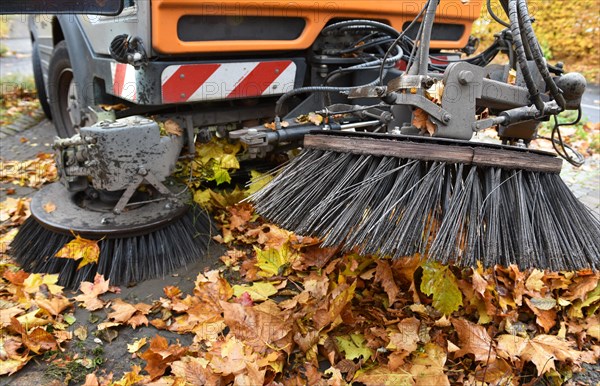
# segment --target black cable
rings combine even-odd
[[[525,50],[522,40],[517,7],[517,0],[509,0],[509,15],[511,26],[511,32],[518,62],[520,68],[528,90],[535,106],[540,112],[543,112],[545,106],[528,66]]]
[[[505,27],[510,28],[510,24],[504,21],[497,16],[494,12],[491,6],[491,0],[487,0],[487,10],[491,17],[498,23]]]
[[[364,20],[360,19],[358,20],[350,20],[338,22],[330,25],[326,27],[322,30],[322,34],[325,34],[330,31],[334,29],[341,29],[350,26],[356,28],[357,25],[361,27],[366,26],[374,27],[377,29],[384,31],[393,36],[398,36],[399,32],[390,26],[386,24],[370,20]]]
[[[545,83],[557,104],[564,110],[566,105],[565,99],[561,91],[554,81],[550,73],[538,40],[533,29],[526,1],[524,0],[518,0],[518,10],[522,28],[526,38],[525,42],[529,47],[534,61]]]
[[[408,71],[412,65],[413,61],[414,58],[417,50],[418,44],[420,44],[420,38],[422,34],[423,28],[423,23],[420,23],[420,24],[416,37],[415,42],[414,40],[412,48],[408,59],[405,72],[408,73]]]
[[[581,106],[580,108],[579,106],[577,119],[573,122],[560,124],[558,120],[557,115],[554,115],[555,124],[551,136],[551,140],[554,149],[557,153],[561,157],[574,166],[579,167],[585,163],[585,159],[583,155],[564,142],[560,130],[560,126],[568,126],[577,124],[581,120],[582,114]],[[567,148],[574,156],[574,157],[566,152]],[[554,139],[557,135],[558,140]],[[560,146],[560,149],[557,147]]]
[[[395,46],[402,40],[406,33],[411,29],[426,10],[431,0],[428,0],[421,10],[406,28],[404,29],[386,52],[384,56],[383,61],[380,68],[379,77],[379,84],[382,84],[383,80],[384,64],[388,56],[390,55],[393,48]],[[420,26],[421,28],[423,23],[422,22]],[[418,38],[419,33],[417,33]]]

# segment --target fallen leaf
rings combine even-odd
[[[56,295],[49,298],[37,295],[35,299],[35,303],[42,309],[43,309],[53,316],[57,316],[62,313],[65,309],[71,306],[71,302],[68,299],[61,295]]]
[[[412,374],[403,370],[393,371],[385,366],[379,366],[365,371],[359,370],[353,380],[355,382],[359,382],[368,386],[411,386],[415,384]]]
[[[428,114],[423,110],[417,107],[413,112],[413,116],[412,125],[423,132],[427,132],[431,136],[436,133],[437,128],[436,124],[431,121]]]
[[[537,269],[534,269],[530,274],[525,283],[525,286],[528,290],[538,292],[542,289],[545,285],[542,279],[544,276],[544,272]]]
[[[266,300],[271,296],[277,293],[277,290],[274,285],[270,282],[254,282],[251,286],[235,285],[232,287],[234,296],[239,297],[246,293],[251,297],[252,301],[262,301]]]
[[[109,280],[105,280],[103,276],[97,273],[93,283],[84,281],[80,285],[80,291],[84,294],[75,296],[75,300],[82,302],[85,309],[92,311],[100,309],[104,307],[105,302],[98,298],[99,295],[106,293],[109,289]]]
[[[139,384],[145,378],[140,375],[141,367],[137,365],[132,365],[132,371],[125,373],[121,379],[113,384],[112,386],[134,386]]]
[[[97,263],[100,253],[100,248],[98,244],[99,240],[90,240],[83,238],[78,235],[75,235],[75,239],[65,245],[56,253],[55,257],[77,260],[81,260],[77,268],[80,269],[88,264]]]
[[[164,126],[165,130],[168,134],[179,136],[183,135],[183,130],[177,122],[171,119],[169,119],[164,122]]]
[[[31,294],[39,292],[41,287],[43,286],[47,287],[50,292],[55,295],[62,292],[63,287],[55,284],[58,282],[58,274],[43,274],[33,273],[28,276],[23,282],[23,287],[24,291]]]
[[[147,342],[147,338],[145,337],[142,338],[137,340],[132,343],[127,345],[127,351],[130,353],[135,353],[141,349]]]
[[[73,333],[79,340],[84,341],[85,341],[88,335],[88,331],[86,326],[85,325],[81,325],[73,331]]]
[[[389,338],[390,342],[387,348],[390,349],[405,351],[406,356],[414,351],[418,348],[418,342],[420,341],[419,330],[421,323],[418,319],[411,317],[402,320],[398,325],[398,332],[394,332],[390,333]]]
[[[336,337],[336,341],[339,348],[345,354],[345,358],[349,360],[353,360],[361,358],[366,361],[371,357],[373,353],[369,348],[365,346],[365,337],[361,334],[351,334],[346,336],[340,336]]]
[[[51,213],[56,210],[56,205],[51,202],[47,202],[47,203],[43,205],[43,208],[46,213]]]
[[[150,347],[143,353],[138,356],[147,362],[144,369],[149,373],[152,380],[153,380],[164,374],[171,362],[178,360],[185,352],[186,348],[179,345],[169,345],[167,340],[163,337],[157,334],[150,342]]]
[[[493,347],[492,340],[484,327],[480,325],[475,324],[463,319],[452,318],[451,321],[459,337],[460,343],[460,350],[454,353],[456,357],[460,357],[466,354],[473,354],[476,361],[485,362],[487,363],[491,358],[495,358],[495,350]]]
[[[208,361],[202,358],[198,358],[189,356],[184,356],[179,360],[171,363],[171,372],[176,376],[185,379],[186,383],[192,386],[202,386],[212,384],[217,384],[220,377],[212,372],[210,368],[207,369]]]
[[[134,305],[127,303],[122,300],[117,298],[110,304],[113,311],[107,315],[108,319],[119,324],[126,323],[135,329],[140,325],[148,325],[148,320],[146,316],[151,311],[151,306],[143,303],[139,303]]]
[[[508,335],[502,335],[497,338],[499,354],[505,358],[520,358],[524,360],[533,362],[537,369],[538,376],[555,369],[555,360],[564,361],[570,360],[575,361],[581,354],[572,348],[573,344],[571,342],[562,340],[555,336],[549,335],[539,335],[531,339],[518,336]]]
[[[459,309],[462,304],[462,294],[458,286],[456,278],[452,272],[446,267],[436,262],[428,261],[422,265],[423,269],[423,275],[420,288],[422,292],[429,296],[433,296],[433,307],[440,312],[447,315]]]
[[[259,276],[268,277],[285,275],[286,272],[290,267],[296,256],[289,248],[285,247],[278,249],[271,249],[263,250],[254,246],[257,259],[257,265],[260,270],[258,274]]]
[[[433,385],[440,386],[451,386],[447,376],[444,371],[444,367],[447,357],[444,349],[432,343],[429,343],[425,345],[423,353],[419,353],[414,359],[410,371],[415,381],[415,386],[429,386]]]
[[[375,281],[381,284],[387,294],[390,306],[394,303],[400,291],[400,290],[394,280],[391,267],[387,261],[379,259],[376,262],[377,265],[375,273]]]
[[[525,302],[536,316],[536,323],[541,326],[547,334],[556,324],[557,320],[557,312],[553,309],[544,310],[539,308],[533,304],[532,300],[525,298]]]
[[[85,382],[83,385],[84,386],[101,386],[97,377],[94,373],[91,373],[86,375]]]

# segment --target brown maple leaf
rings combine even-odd
[[[141,324],[148,326],[148,320],[146,316],[150,311],[152,307],[148,304],[140,303],[134,305],[127,303],[122,300],[117,298],[112,302],[111,307],[114,311],[108,314],[108,319],[118,323],[125,323],[129,325],[134,329]]]
[[[192,386],[203,386],[209,384],[217,384],[220,377],[212,372],[207,366],[207,360],[205,359],[188,356],[184,356],[179,360],[171,363],[171,372],[176,376],[185,379],[186,383]]]
[[[150,347],[143,353],[139,356],[147,362],[144,370],[147,371],[151,378],[153,380],[163,375],[172,362],[176,361],[185,353],[187,349],[179,345],[169,345],[167,340],[163,337],[157,334],[150,342]]]
[[[381,284],[387,295],[389,300],[389,307],[395,302],[400,290],[394,279],[393,275],[392,270],[389,264],[386,260],[380,259],[376,261],[377,266],[375,272],[375,281]]]
[[[537,369],[538,375],[541,375],[547,372],[555,369],[555,360],[564,361],[568,360],[575,362],[580,358],[581,352],[574,350],[572,342],[566,341],[552,335],[539,335],[531,339],[513,335],[500,335],[497,340],[498,344],[497,346],[499,354],[505,358],[520,358],[524,360],[533,362]]]
[[[390,348],[400,350],[405,352],[405,357],[414,351],[418,348],[418,343],[420,340],[419,331],[421,323],[418,319],[411,317],[402,320],[398,325],[398,332],[393,332],[389,334],[390,343],[387,348]]]
[[[536,316],[536,323],[544,329],[544,332],[548,333],[557,323],[557,313],[555,309],[544,310],[539,308],[535,306],[529,298],[525,298],[525,302],[531,310]]]
[[[433,385],[440,386],[451,386],[447,376],[444,371],[444,367],[447,357],[445,349],[432,343],[427,343],[424,348],[424,353],[421,353],[414,358],[412,367],[410,368],[410,372],[414,378],[416,386],[429,386]]]
[[[75,297],[75,301],[76,300],[82,303],[87,310],[92,311],[100,309],[104,307],[105,302],[98,298],[99,295],[106,293],[109,289],[109,280],[105,280],[103,276],[97,273],[95,277],[93,283],[85,281],[80,284],[80,290],[83,294]]]
[[[269,300],[253,306],[244,306],[238,303],[233,303],[221,302],[225,323],[230,329],[231,333],[254,349],[256,353],[264,353],[268,346],[272,346],[290,349],[292,326],[287,320],[287,314],[281,310],[273,301]]]
[[[431,121],[428,114],[423,110],[417,107],[413,112],[413,116],[412,125],[419,129],[423,132],[427,132],[431,136],[436,133],[437,128],[436,124]]]
[[[71,302],[65,297],[61,295],[54,295],[49,298],[44,297],[40,294],[36,294],[35,302],[38,307],[46,311],[53,316],[57,316],[62,313],[65,309],[71,306]]]
[[[495,358],[495,350],[492,346],[492,340],[484,327],[480,325],[475,324],[463,319],[452,318],[451,321],[459,337],[460,343],[460,350],[454,353],[455,357],[460,357],[466,354],[473,354],[476,361],[481,361],[486,362],[491,358]]]
[[[597,273],[589,275],[581,276],[577,276],[569,287],[568,292],[564,299],[571,300],[579,299],[584,300],[589,292],[595,289],[598,285],[600,278],[600,273]]]

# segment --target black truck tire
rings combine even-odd
[[[46,117],[50,120],[52,120],[52,116],[44,82],[38,44],[35,40],[32,43],[32,65],[34,78],[34,82],[37,90],[37,95],[42,109]]]
[[[66,43],[65,41],[61,41],[55,46],[49,66],[48,85],[50,107],[54,125],[59,136],[64,138],[73,136],[77,131],[76,129],[80,126],[81,122],[76,122],[70,109],[78,108],[78,104],[73,71]]]

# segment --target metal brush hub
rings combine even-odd
[[[30,206],[32,216],[44,227],[55,232],[71,235],[74,233],[83,237],[92,239],[111,238],[119,238],[145,234],[163,227],[182,216],[188,210],[188,203],[192,201],[191,194],[182,184],[175,184],[166,186],[177,199],[163,197],[153,200],[142,201],[143,198],[131,202],[121,214],[114,214],[109,210],[113,207],[108,204],[103,204],[101,200],[92,200],[86,197],[83,192],[69,192],[62,183],[57,182],[44,187],[33,196]],[[44,209],[53,206],[57,207],[51,211]]]

